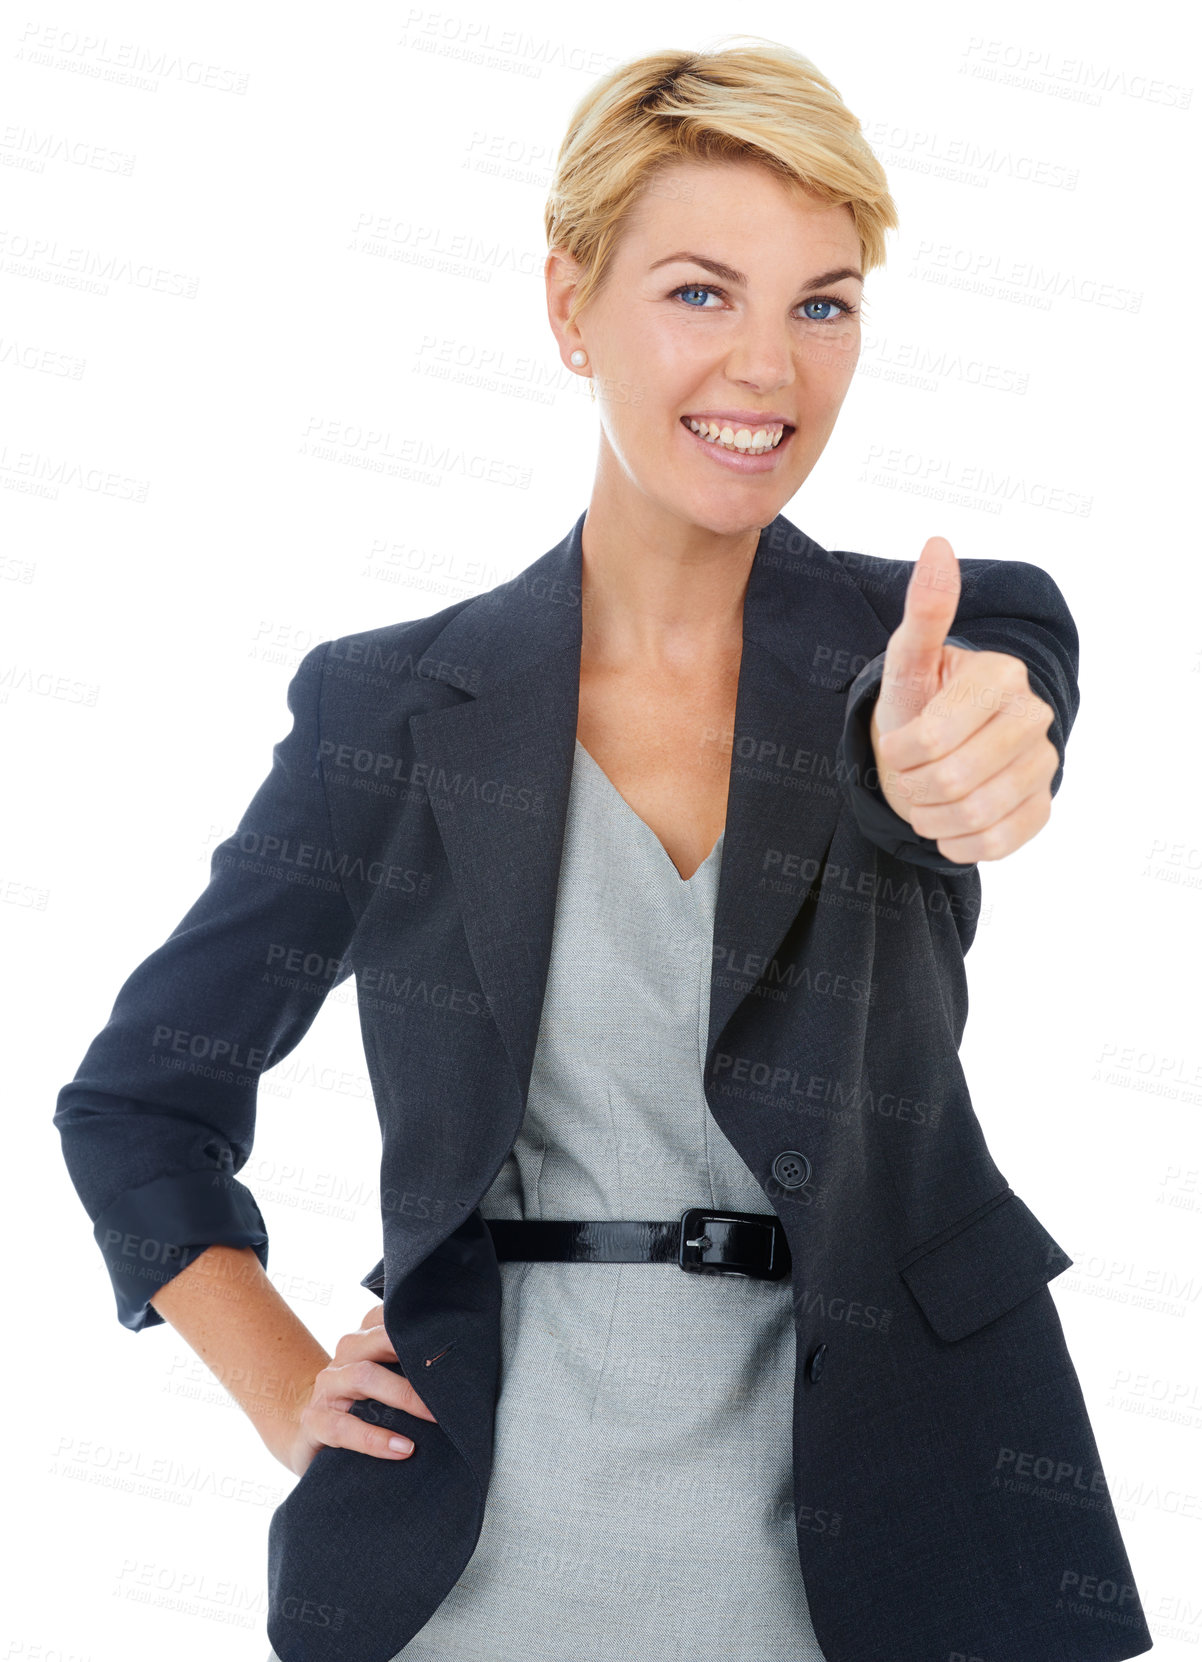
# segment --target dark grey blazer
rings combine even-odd
[[[508,582],[431,616],[324,642],[305,655],[287,692],[293,723],[236,831],[214,851],[210,883],[167,940],[130,975],[55,1110],[67,1165],[111,1274],[120,1322],[136,1331],[161,1322],[147,1298],[211,1242],[252,1246],[267,1266],[267,1230],[252,1194],[236,1177],[252,1150],[258,1077],[298,1045],[331,987],[355,974],[365,1052],[382,1131],[382,1261],[362,1282],[380,1288],[389,1338],[438,1424],[365,1400],[353,1412],[415,1434],[416,1455],[400,1463],[324,1446],[270,1519],[268,1637],[284,1662],[389,1662],[436,1609],[473,1554],[489,1482],[499,1362],[500,1275],[479,1203],[514,1141],[523,1115],[545,985],[579,705],[582,514],[566,538]],[[1152,1644],[1048,1282],[1071,1262],[991,1159],[957,1054],[967,1011],[964,957],[976,930],[981,890],[977,866],[951,863],[889,810],[876,787],[867,728],[888,637],[900,619],[911,562],[826,550],[780,515],[762,531],[747,587],[724,851],[717,901],[705,1089],[712,1112],[784,1224],[792,1254],[797,1347],[794,1484],[798,1550],[816,1633],[828,1662],[1110,1662]],[[1078,705],[1076,627],[1056,583],[1029,562],[965,559],[953,640],[1018,655],[1057,716],[1049,734],[1062,754]],[[667,1519],[720,1564],[726,1519],[698,1515]]]

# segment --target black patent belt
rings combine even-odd
[[[596,1220],[583,1221],[486,1219],[499,1260],[629,1263],[674,1263],[687,1272],[779,1280],[791,1271],[791,1257],[783,1228],[777,1215],[695,1207],[684,1210],[679,1220],[662,1221]]]

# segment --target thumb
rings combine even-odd
[[[887,643],[878,703],[880,731],[888,731],[912,719],[938,690],[945,638],[952,628],[960,597],[959,565],[950,543],[940,536],[928,538],[913,568],[907,588],[902,619]]]

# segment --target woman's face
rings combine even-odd
[[[805,481],[826,445],[856,366],[860,345],[860,247],[850,208],[823,204],[754,163],[681,163],[664,168],[641,199],[620,240],[606,282],[578,317],[571,335],[562,327],[577,266],[559,253],[547,257],[548,302],[565,361],[578,346],[588,353],[587,372],[594,377],[602,430],[598,483],[601,490],[632,491],[667,514],[723,535],[769,524]],[[738,450],[739,429],[773,433],[784,423],[782,441],[759,458]],[[690,428],[687,418],[711,422],[735,437],[734,449],[706,440]]]

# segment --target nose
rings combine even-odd
[[[795,344],[787,326],[782,327],[779,320],[757,319],[747,315],[730,343],[725,372],[729,379],[762,397],[793,384],[796,374],[794,359]]]

